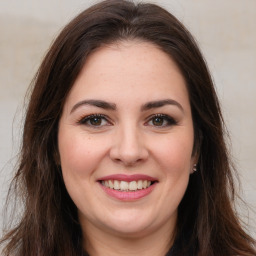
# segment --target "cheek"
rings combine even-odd
[[[192,159],[192,155],[193,141],[190,136],[186,137],[182,136],[171,136],[171,137],[164,140],[159,143],[161,146],[154,145],[155,154],[158,159],[158,161],[162,166],[167,173],[165,174],[170,175],[180,175],[185,172],[185,173],[189,173],[191,165]]]
[[[102,144],[98,143],[92,140],[92,138],[81,133],[67,133],[60,131],[59,134],[59,150],[62,169],[64,175],[70,175],[79,176],[80,178],[85,177],[92,173],[96,166],[100,157],[102,156],[103,152]]]

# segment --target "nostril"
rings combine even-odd
[[[122,162],[125,166],[129,167],[130,166],[134,166],[143,161],[142,159],[130,160],[126,160],[128,159],[124,160],[120,160],[120,162]]]
[[[123,129],[120,128],[120,129],[116,135],[113,139],[113,143],[110,150],[110,155],[111,159],[117,163],[122,163],[126,166],[132,166],[136,164],[145,160],[148,156],[148,152],[146,147],[145,146],[144,142],[143,137],[139,135],[138,130],[136,126],[132,127],[130,126],[132,125],[127,125],[127,128]]]
[[[112,153],[111,158],[114,162],[119,163],[121,163],[126,166],[133,166],[144,161],[146,158],[143,157],[139,154],[127,154],[128,153],[124,154],[114,155]]]

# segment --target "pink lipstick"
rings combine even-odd
[[[101,177],[103,178],[98,179],[98,181],[102,189],[110,196],[120,200],[129,201],[133,201],[144,197],[151,193],[156,186],[157,182],[157,179],[151,176],[138,174],[133,175],[115,174],[117,175],[112,175]]]
[[[153,181],[157,181],[157,179],[153,177],[146,175],[139,174],[129,175],[119,174],[115,174],[113,175],[105,176],[97,180],[113,180],[126,181],[128,182],[133,181],[144,180]]]

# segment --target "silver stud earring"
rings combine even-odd
[[[193,169],[193,173],[197,171],[197,164],[194,164],[193,167],[192,171]]]

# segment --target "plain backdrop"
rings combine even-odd
[[[230,150],[238,169],[242,183],[242,196],[256,211],[256,99],[256,0],[165,0],[152,1],[165,7],[182,21],[189,29],[197,40],[204,54],[212,73],[221,102],[224,114],[231,138]],[[68,0],[0,0],[0,212],[4,202],[15,163],[22,133],[24,97],[28,86],[49,46],[62,27],[73,17],[96,1]],[[256,215],[251,209],[249,212],[242,210],[243,215],[249,216],[250,224],[255,226]],[[3,215],[0,215],[0,231],[3,219]],[[256,237],[256,233],[252,227],[252,232]]]

